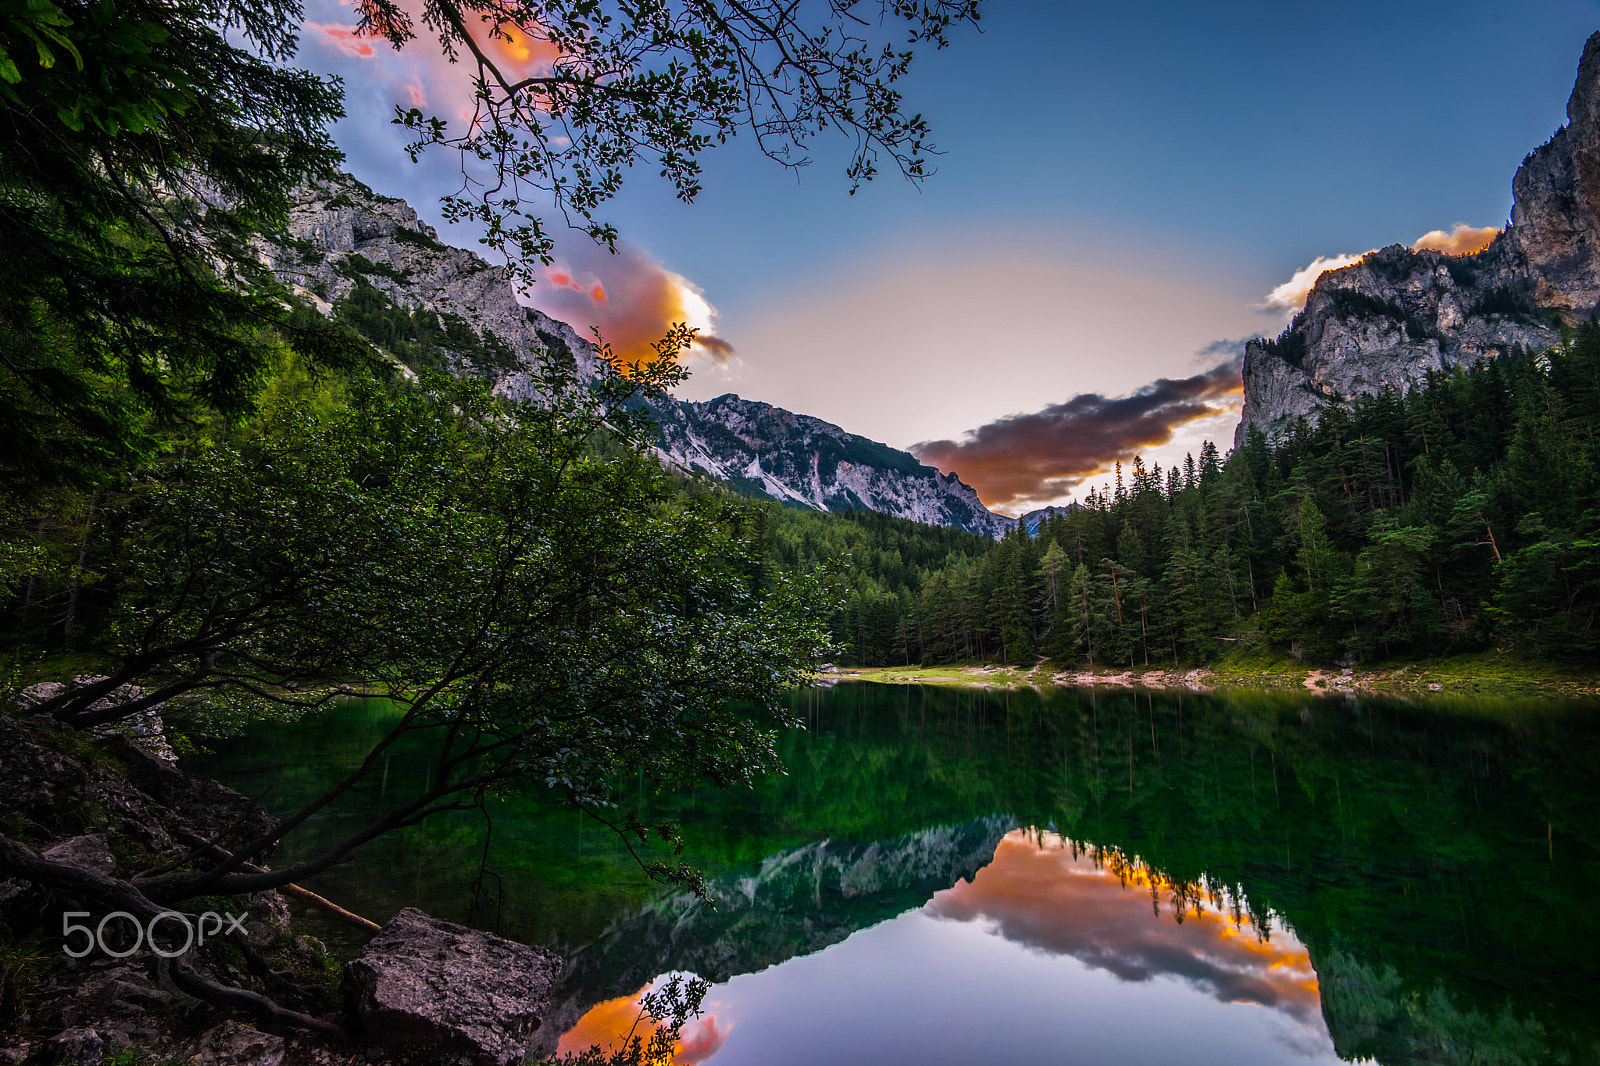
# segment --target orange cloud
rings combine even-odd
[[[1417,240],[1411,247],[1415,250],[1432,250],[1453,255],[1464,255],[1473,254],[1486,248],[1502,232],[1496,227],[1473,227],[1458,221],[1449,231],[1441,230],[1430,231]]]
[[[647,1043],[656,1027],[641,1011],[640,1000],[652,987],[653,981],[634,994],[604,1001],[591,1008],[561,1037],[557,1049],[557,1057],[580,1054],[595,1046],[607,1049],[619,1048],[636,1035]],[[713,1015],[704,1015],[686,1023],[675,1046],[672,1062],[675,1066],[696,1066],[715,1055],[726,1041],[731,1026],[719,1025]]]
[[[1319,985],[1306,948],[1289,931],[1258,929],[1248,917],[1231,913],[1198,886],[1178,886],[1145,867],[1114,854],[1094,857],[1075,848],[1056,834],[1017,829],[1001,840],[992,863],[967,880],[936,894],[925,910],[935,916],[958,921],[987,920],[1004,938],[1047,953],[1068,955],[1127,981],[1143,982],[1162,975],[1175,976],[1222,1002],[1254,1003],[1277,1010],[1305,1025],[1321,1027]]]
[[[1169,443],[1183,425],[1222,413],[1241,400],[1242,388],[1238,361],[1233,358],[1204,373],[1180,380],[1160,379],[1130,396],[1113,399],[1089,392],[1034,413],[1010,416],[968,432],[961,441],[944,440],[918,443],[909,449],[916,457],[946,473],[953,472],[974,488],[986,506],[999,508],[1060,499],[1084,480],[1145,449]]]
[[[322,34],[333,44],[347,54],[367,58],[373,57],[375,53],[369,39],[357,35],[353,28],[334,24],[308,22],[304,23],[306,29]]]
[[[690,354],[723,365],[736,354],[731,344],[715,334],[716,311],[692,282],[664,268],[640,248],[620,242],[615,256],[600,247],[573,240],[561,249],[563,257],[544,271],[539,282],[528,291],[527,299],[537,308],[576,327],[581,334],[596,326],[618,356],[628,362],[652,357],[651,343],[663,337],[674,323],[685,323],[700,330]]]

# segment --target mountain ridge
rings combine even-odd
[[[406,202],[376,193],[352,175],[293,192],[286,237],[258,242],[259,255],[289,290],[327,317],[345,316],[374,343],[454,372],[486,376],[498,394],[524,399],[534,393],[534,375],[544,358],[569,359],[584,380],[597,374],[598,350],[570,325],[518,302],[509,272],[466,250],[446,245]],[[647,402],[662,431],[656,454],[672,469],[714,477],[744,494],[823,511],[862,509],[998,537],[1015,522],[986,510],[974,490],[953,474],[943,474],[910,455],[822,420],[729,393],[705,402],[662,397]]]
[[[1234,445],[1242,444],[1251,426],[1276,439],[1300,417],[1314,418],[1322,409],[1391,387],[1405,393],[1436,372],[1448,372],[1524,349],[1545,349],[1561,341],[1560,327],[1592,322],[1600,305],[1600,32],[1586,41],[1567,108],[1568,123],[1526,157],[1512,179],[1513,206],[1507,226],[1488,247],[1475,254],[1457,256],[1392,244],[1350,266],[1325,272],[1315,281],[1304,308],[1277,339],[1248,341],[1242,368],[1245,402]]]

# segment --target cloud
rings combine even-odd
[[[346,54],[370,59],[375,53],[371,39],[357,36],[353,27],[308,21],[304,25],[305,29],[315,34],[319,34],[324,43],[330,43]]]
[[[700,330],[690,355],[724,365],[736,355],[732,344],[715,334],[717,311],[691,281],[661,266],[644,250],[620,241],[615,255],[577,236],[560,247],[558,259],[540,272],[539,281],[524,296],[534,307],[571,324],[586,336],[591,327],[597,327],[619,357],[629,361],[652,356],[651,342],[660,339],[674,323],[685,323]]]
[[[968,432],[962,441],[941,440],[919,443],[910,449],[920,459],[947,473],[954,472],[975,489],[987,506],[996,507],[1054,500],[1065,496],[1083,480],[1144,449],[1169,443],[1180,426],[1222,413],[1243,394],[1238,360],[1230,359],[1205,372],[1182,380],[1161,379],[1129,396],[1111,399],[1095,393],[1082,394],[1033,414],[1012,415]]]
[[[1276,311],[1291,315],[1304,307],[1308,295],[1320,275],[1329,270],[1339,269],[1354,264],[1368,254],[1369,252],[1353,254],[1346,253],[1333,256],[1319,256],[1306,266],[1295,272],[1290,279],[1271,290],[1260,304],[1255,305],[1258,310]]]
[[[1144,982],[1163,975],[1174,976],[1224,1003],[1251,1002],[1276,1010],[1324,1039],[1318,982],[1306,948],[1282,928],[1263,938],[1246,918],[1238,922],[1211,901],[1188,900],[1179,911],[1171,898],[1174,886],[1142,868],[1116,870],[1072,849],[1056,834],[1016,830],[998,844],[993,861],[972,878],[936,894],[925,910],[933,916],[958,921],[985,921],[1002,937],[1046,954],[1069,955],[1128,982]]]
[[[1304,307],[1308,295],[1321,273],[1354,264],[1373,250],[1357,254],[1346,253],[1333,256],[1319,256],[1306,266],[1295,272],[1290,279],[1271,290],[1262,302],[1254,306],[1259,310],[1282,312],[1290,316]],[[1448,230],[1431,230],[1410,246],[1414,250],[1432,250],[1454,255],[1471,254],[1485,249],[1501,231],[1495,227],[1473,227],[1458,221]]]
[[[1496,227],[1472,227],[1463,222],[1456,222],[1450,230],[1432,230],[1421,237],[1411,247],[1415,250],[1432,250],[1453,255],[1473,254],[1486,248],[1501,231]]]
[[[1222,339],[1211,342],[1196,350],[1192,363],[1195,367],[1213,367],[1221,360],[1241,361],[1248,341],[1263,336],[1259,332],[1248,336],[1235,339]]]

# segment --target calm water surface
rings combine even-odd
[[[748,790],[656,794],[646,780],[618,782],[619,795],[646,819],[680,822],[688,860],[713,876],[714,906],[648,884],[609,830],[533,789],[372,844],[310,886],[379,922],[406,905],[561,949],[571,960],[563,1004],[548,1036],[566,1051],[610,1040],[633,1022],[638,994],[667,971],[691,971],[715,982],[678,1058],[681,1063],[1330,1063],[1335,1062],[1600,1063],[1600,743],[1600,708],[1546,704],[1431,704],[1293,696],[1208,696],[1097,691],[985,692],[854,684],[795,694],[809,727],[782,740],[788,773]],[[292,811],[356,763],[394,713],[370,703],[240,737],[195,763],[280,812]],[[361,791],[307,825],[277,861],[312,853],[429,781],[421,743],[399,750]]]

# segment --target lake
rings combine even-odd
[[[404,905],[561,950],[571,961],[557,1022],[563,1051],[609,1040],[633,1023],[638,995],[665,973],[693,972],[714,982],[677,1058],[684,1063],[1073,1063],[1600,1062],[1600,707],[1546,703],[1402,701],[1292,694],[1187,694],[1116,690],[992,691],[844,684],[793,694],[808,728],[784,734],[779,748],[790,771],[746,791],[655,792],[645,780],[617,782],[619,798],[647,821],[677,821],[688,861],[711,876],[711,903],[649,883],[611,830],[532,787],[372,843],[307,886],[380,923]],[[395,711],[371,702],[248,733],[188,762],[286,814],[358,763]],[[314,852],[429,779],[425,749],[400,746],[361,788],[307,824],[274,860],[280,865]],[[341,927],[317,925],[319,936],[354,946]]]

